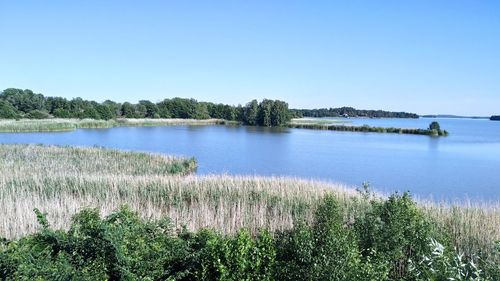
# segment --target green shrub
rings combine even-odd
[[[395,194],[391,196],[385,201],[379,201],[375,200],[371,201],[371,206],[372,210],[362,217],[358,217],[355,224],[355,228],[359,241],[363,256],[382,267],[387,263],[390,280],[411,280],[415,277],[409,269],[409,260],[416,261],[428,253],[428,243],[432,233],[431,224],[425,219],[408,193],[402,195]]]
[[[170,220],[144,221],[128,208],[123,207],[103,219],[95,209],[86,209],[75,215],[68,231],[52,230],[45,214],[35,208],[35,213],[41,227],[38,232],[15,241],[0,239],[0,280],[215,280],[238,281],[263,280],[478,280],[499,280],[500,242],[497,246],[497,252],[484,256],[467,257],[456,253],[431,238],[440,236],[422,216],[408,194],[394,195],[384,201],[371,196],[366,185],[362,200],[371,200],[367,213],[357,217],[354,227],[344,223],[343,212],[336,198],[331,195],[325,196],[316,208],[314,219],[311,223],[299,222],[291,229],[276,233],[275,238],[268,231],[260,231],[253,235],[245,229],[230,235],[223,235],[212,230],[203,229],[195,233],[185,230],[174,232]]]
[[[25,118],[32,119],[47,119],[51,117],[52,116],[48,113],[44,111],[38,110],[33,110],[31,111],[25,115]]]
[[[0,119],[14,119],[19,118],[19,113],[15,107],[14,107],[8,102],[0,99]]]
[[[256,280],[273,280],[273,273],[275,257],[274,241],[271,235],[264,231],[254,238],[247,231],[242,230],[233,237],[225,237],[210,231],[202,231],[201,236],[202,246],[200,250],[201,256],[201,267],[197,272],[197,280],[231,280],[235,281]]]
[[[351,231],[344,226],[341,209],[335,197],[330,195],[325,197],[317,209],[314,222],[312,227],[300,224],[292,230],[282,233],[277,241],[277,280],[365,280],[384,279],[385,272],[378,270],[369,263],[362,262],[361,254]]]
[[[416,265],[411,260],[409,268],[415,276],[415,280],[427,281],[428,280],[458,280],[456,281],[465,280],[483,280],[481,277],[482,273],[473,261],[472,259],[469,259],[463,255],[458,253],[447,251],[444,246],[432,238],[429,245],[430,254],[424,255],[420,261]]]

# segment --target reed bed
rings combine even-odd
[[[4,119],[0,120],[0,132],[37,132],[60,131],[71,131],[76,129],[93,128],[110,128],[124,126],[160,126],[183,125],[212,125],[225,124],[225,121],[221,119],[207,119],[203,120],[189,119],[132,119],[122,118],[114,120],[77,119],[68,119],[55,118],[51,119],[22,119],[18,120],[8,119]]]
[[[383,127],[374,127],[367,125],[346,125],[346,122],[339,121],[333,120],[323,120],[301,119],[294,119],[286,125],[290,128],[301,129],[328,130],[333,131],[359,132],[370,133],[381,133],[404,134],[422,135],[433,136],[448,136],[449,133],[445,130],[444,131],[427,129],[405,128]]]
[[[178,118],[168,119],[135,119],[129,118],[127,119],[121,118],[116,119],[117,126],[157,126],[180,125],[222,125],[226,122],[222,119],[182,119]]]
[[[291,125],[321,125],[326,126],[336,124],[347,124],[352,123],[352,121],[344,120],[333,120],[329,119],[313,118],[294,118],[288,123]]]
[[[186,227],[193,231],[206,227],[213,228],[224,233],[233,233],[239,229],[246,228],[254,232],[261,228],[273,231],[291,228],[299,220],[311,221],[318,202],[328,193],[335,193],[343,207],[345,221],[349,225],[357,215],[361,215],[368,210],[368,200],[352,189],[344,185],[292,178],[273,177],[215,176],[201,176],[188,175],[194,170],[192,160],[175,158],[145,153],[122,152],[98,148],[83,148],[25,145],[0,145],[0,224],[0,237],[16,238],[35,231],[39,228],[33,211],[35,207],[48,214],[49,222],[56,228],[68,228],[72,215],[84,208],[98,208],[104,216],[125,203],[146,219],[157,219],[169,216],[176,227]],[[447,204],[419,201],[419,206],[437,226],[446,230],[451,236],[456,246],[465,252],[474,253],[490,251],[494,242],[500,240],[500,203],[465,203]],[[166,168],[177,163],[184,163],[185,171],[174,175]]]

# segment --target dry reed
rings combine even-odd
[[[254,231],[260,228],[267,228],[272,231],[291,228],[298,219],[311,220],[317,203],[327,193],[334,192],[342,204],[346,221],[351,221],[358,214],[366,212],[367,204],[357,192],[343,185],[290,178],[268,177],[208,176],[171,176],[164,168],[183,159],[144,153],[121,152],[99,148],[82,148],[28,145],[0,145],[0,226],[0,237],[15,238],[35,231],[38,227],[33,211],[35,207],[48,214],[49,221],[55,228],[67,228],[73,214],[86,207],[98,208],[104,214],[108,214],[125,203],[146,219],[156,219],[169,216],[177,227],[185,226],[192,230],[207,227],[214,228],[225,233],[231,233],[243,227]],[[440,227],[450,233],[457,247],[468,253],[488,251],[495,241],[500,240],[500,203],[441,204],[419,201],[420,208]]]

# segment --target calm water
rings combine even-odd
[[[374,126],[388,126],[414,128],[426,128],[431,121],[437,120],[451,135],[445,138],[434,138],[426,136],[368,133],[358,133],[323,131],[299,129],[273,129],[249,127],[202,126],[147,127],[80,130],[69,132],[45,133],[0,133],[0,143],[25,143],[91,146],[95,145],[122,149],[146,151],[195,157],[199,164],[198,174],[220,173],[250,175],[283,175],[326,180],[359,186],[362,182],[367,181],[378,190],[386,192],[408,190],[419,196],[440,199],[468,198],[490,200],[500,200],[500,123],[487,120],[459,119],[348,119],[355,124],[366,124]]]

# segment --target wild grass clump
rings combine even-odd
[[[126,152],[98,147],[45,146],[41,145],[0,145],[0,179],[8,179],[23,180],[34,176],[47,177],[57,177],[64,176],[68,178],[83,176],[117,176],[145,176],[178,175],[186,175],[195,172],[197,166],[195,159],[191,159],[139,152]]]

